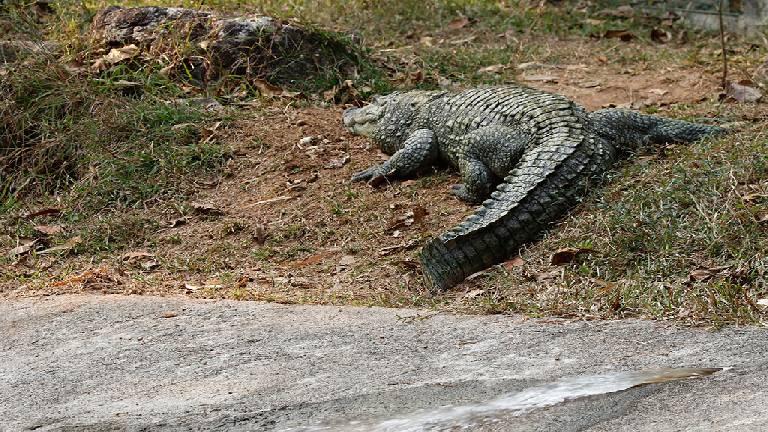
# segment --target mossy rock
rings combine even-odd
[[[171,64],[163,64],[177,76],[203,86],[230,77],[251,81],[262,80],[287,89],[306,92],[316,92],[328,89],[349,79],[356,79],[362,69],[370,68],[370,63],[352,37],[262,15],[225,17],[206,12],[180,8],[147,7],[127,8],[114,6],[101,10],[94,18],[90,34],[98,47],[114,48],[136,43],[148,56],[144,57]]]

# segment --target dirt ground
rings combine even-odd
[[[379,189],[349,182],[350,175],[386,158],[365,139],[351,135],[341,126],[341,106],[319,107],[293,100],[279,100],[246,107],[247,116],[221,127],[209,127],[212,138],[233,146],[235,155],[222,180],[209,183],[202,178],[201,189],[185,206],[138,212],[160,224],[153,237],[140,247],[99,258],[78,256],[61,261],[59,257],[37,257],[16,262],[16,270],[30,276],[27,283],[6,284],[0,292],[7,297],[87,292],[135,294],[180,294],[204,298],[252,299],[287,302],[399,306],[427,306],[439,304],[464,308],[462,300],[477,295],[480,285],[472,280],[441,296],[429,295],[422,281],[416,252],[426,239],[448,229],[473,211],[450,194],[449,186],[460,181],[455,173],[440,169],[412,180],[398,181]],[[612,106],[640,109],[650,107],[664,116],[711,117],[723,115],[723,106],[712,103],[718,96],[719,71],[709,63],[663,61],[611,61],[598,41],[588,39],[554,40],[557,52],[542,57],[565,59],[562,63],[532,62],[517,65],[517,82],[568,96],[592,110]],[[547,283],[534,275],[562,272],[561,268],[549,265],[552,245],[535,244],[524,251],[526,260],[514,259],[504,267],[529,282],[522,290],[538,290]],[[639,47],[618,42],[607,54],[612,59],[634,55]],[[671,57],[680,57],[686,48],[665,47]],[[763,116],[758,108],[749,108],[753,117]]]

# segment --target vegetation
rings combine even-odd
[[[203,88],[167,76],[160,63],[137,56],[101,71],[90,66],[106,52],[83,35],[95,11],[109,4],[142,5],[150,2],[52,1],[52,11],[34,9],[28,0],[10,0],[0,7],[0,28],[13,40],[49,41],[55,48],[21,50],[0,68],[0,249],[16,252],[0,257],[0,293],[17,296],[110,286],[113,292],[182,293],[202,297],[437,308],[463,311],[591,318],[647,317],[710,325],[766,323],[768,290],[768,140],[763,105],[734,103],[718,98],[720,55],[717,35],[686,28],[673,17],[617,10],[607,1],[583,8],[575,2],[452,0],[384,2],[363,0],[281,1],[263,0],[155,1],[151,4],[213,9],[227,13],[266,13],[361,39],[370,67],[350,84],[333,77],[306,88],[302,96],[277,96],[235,77]],[[646,149],[619,168],[610,179],[541,240],[521,252],[521,257],[476,276],[455,291],[435,296],[426,293],[414,263],[419,243],[461,219],[472,210],[449,198],[444,189],[457,178],[446,171],[377,191],[345,182],[351,172],[377,160],[377,156],[341,130],[334,101],[358,103],[369,94],[394,89],[453,87],[518,81],[565,94],[594,109],[612,102],[666,116],[737,123],[734,135],[691,145]],[[749,78],[767,56],[765,44],[729,35],[732,80]],[[571,262],[552,266],[550,256],[566,247],[579,251]],[[420,205],[429,212],[422,222],[412,220]],[[43,216],[27,217],[43,209],[52,210]]]

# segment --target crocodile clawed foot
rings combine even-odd
[[[374,176],[379,166],[374,166],[364,170],[356,173],[351,177],[351,181],[353,182],[370,181]]]
[[[472,204],[477,204],[483,201],[479,199],[468,192],[467,187],[463,184],[454,184],[456,185],[451,185],[450,189],[452,194],[456,196],[463,201]]]

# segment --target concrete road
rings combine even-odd
[[[768,336],[767,328],[729,328],[716,332],[645,321],[583,322],[526,319],[506,316],[457,316],[423,311],[371,308],[299,306],[223,301],[193,301],[189,299],[109,296],[66,296],[6,301],[0,304],[0,430],[241,430],[270,431],[371,430],[448,430],[627,431],[768,431]],[[599,395],[623,375],[613,373],[661,367],[727,367],[711,376],[637,387]],[[587,386],[598,394],[558,403],[559,399],[571,399]],[[529,404],[530,409],[516,409],[509,402]]]

